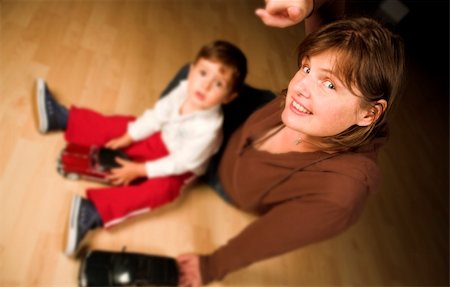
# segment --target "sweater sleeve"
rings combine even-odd
[[[343,206],[338,203],[312,197],[291,200],[276,206],[252,223],[234,238],[211,254],[200,256],[200,265],[203,283],[207,284],[212,281],[221,279],[229,273],[247,266],[257,261],[263,260],[333,236],[344,230],[352,223],[355,216],[354,212],[361,211],[353,206]],[[365,201],[365,197],[358,200]]]

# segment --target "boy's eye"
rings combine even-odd
[[[220,88],[223,87],[223,83],[218,81],[218,82],[215,83],[216,87]]]
[[[205,76],[207,74],[205,70],[200,70],[200,72],[199,72],[201,76]]]
[[[302,68],[305,73],[309,74],[310,72],[310,68],[309,67],[304,65]]]

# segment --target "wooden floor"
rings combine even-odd
[[[249,60],[248,83],[254,86],[279,91],[285,87],[296,69],[295,48],[303,37],[303,25],[282,30],[265,27],[254,15],[253,10],[264,1],[153,0],[143,1],[0,1],[0,286],[76,286],[79,262],[68,258],[62,253],[63,239],[71,194],[76,193],[84,195],[84,189],[95,184],[65,180],[56,173],[56,160],[64,142],[62,134],[42,135],[37,132],[33,119],[31,99],[34,92],[35,77],[43,77],[60,100],[67,105],[87,106],[106,113],[123,113],[137,115],[153,104],[166,84],[181,65],[191,60],[201,45],[219,38],[234,42],[244,50]],[[393,135],[380,158],[385,177],[381,192],[373,196],[360,221],[347,232],[335,238],[256,264],[230,275],[214,286],[448,286],[448,94],[426,81],[431,73],[411,64],[405,96],[392,122]],[[133,251],[175,256],[183,252],[209,253],[239,232],[254,218],[226,204],[207,186],[199,184],[189,189],[178,201],[157,211],[137,218],[110,230],[97,231],[91,241],[92,247],[118,251],[124,246]]]

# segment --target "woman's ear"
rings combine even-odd
[[[387,109],[387,101],[383,99],[377,101],[374,105],[370,106],[369,108],[362,111],[361,116],[357,124],[359,126],[368,126],[377,121]]]
[[[239,93],[235,92],[231,94],[227,96],[226,96],[222,102],[223,104],[227,104],[234,100],[238,95],[238,94]]]

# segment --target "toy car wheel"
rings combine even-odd
[[[78,180],[80,179],[80,175],[76,173],[68,173],[64,176],[68,179],[71,180]]]
[[[64,168],[63,167],[61,157],[59,157],[57,161],[57,171],[60,175],[65,176]]]
[[[64,175],[64,171],[62,167],[62,166],[58,165],[57,168],[57,170],[58,174],[59,174],[63,176],[66,176]]]

